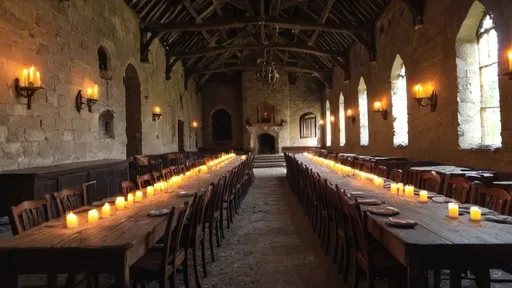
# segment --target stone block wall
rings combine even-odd
[[[332,150],[368,155],[387,155],[402,156],[417,160],[432,160],[466,166],[512,171],[512,121],[511,117],[512,98],[507,95],[512,89],[512,83],[507,77],[499,76],[499,80],[503,147],[495,150],[471,149],[460,149],[458,138],[458,108],[457,97],[459,90],[457,76],[456,37],[474,0],[434,0],[426,1],[424,24],[422,28],[415,30],[413,22],[413,16],[401,1],[393,0],[382,16],[375,31],[377,43],[377,60],[375,64],[369,63],[367,51],[359,45],[354,45],[350,52],[350,77],[346,83],[344,73],[337,67],[333,73],[333,88],[327,96],[331,104],[331,113],[338,115],[337,109],[340,91],[345,95],[345,109],[357,109],[357,89],[361,76],[365,80],[368,90],[369,107],[377,100],[383,100],[388,110],[392,110],[390,98],[391,89],[390,74],[397,53],[403,59],[406,70],[408,96],[409,146],[394,148],[393,143],[393,119],[383,120],[378,113],[369,112],[369,145],[365,147],[359,145],[359,121],[352,125],[349,121],[345,121],[347,143],[344,147],[339,147],[339,127],[332,127]],[[507,52],[510,48],[511,21],[509,16],[512,12],[510,1],[504,0],[484,1],[480,2],[492,13],[498,34],[499,44],[499,75],[508,71]],[[421,109],[412,97],[414,84],[432,82],[438,92],[438,110],[431,114],[429,106]]]
[[[201,116],[201,96],[197,91],[194,81],[190,81],[186,91],[183,78],[183,69],[180,64],[175,67],[170,81],[165,80],[164,49],[156,40],[151,47],[150,64],[140,63],[139,40],[139,20],[123,0],[73,0],[69,1],[49,0],[26,1],[22,0],[2,0],[0,4],[0,92],[0,158],[0,170],[39,166],[68,162],[112,158],[122,159],[126,157],[126,120],[125,105],[133,105],[125,101],[124,73],[127,65],[132,64],[136,69],[141,85],[142,150],[144,154],[160,153],[177,150],[177,119],[185,121],[185,149],[195,150],[197,132],[199,147],[202,141],[200,130],[191,128],[192,121],[199,121]],[[22,69],[35,65],[42,75],[42,84],[45,89],[37,92],[33,99],[32,109],[27,111],[25,99],[17,97],[13,88],[13,79],[21,74]],[[85,90],[92,82],[99,86],[99,101],[89,114],[86,109],[79,113],[75,110],[75,97],[79,89]],[[107,109],[114,112],[114,139],[104,139],[100,134],[99,114]],[[105,80],[100,77],[97,52],[101,44],[109,55],[111,80]],[[159,121],[153,122],[151,118],[152,107],[158,105],[163,109],[163,115]]]

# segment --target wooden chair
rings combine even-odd
[[[470,188],[470,184],[465,178],[461,177],[450,177],[448,181],[448,188],[445,196],[448,197],[452,198],[460,202],[461,203],[466,203],[470,201],[468,198],[468,192]]]
[[[399,169],[393,169],[389,174],[389,179],[393,181],[394,182],[398,183],[402,183],[403,179],[403,171]]]
[[[170,167],[163,169],[161,172],[162,175],[165,180],[169,180],[173,175],[173,174]]]
[[[59,215],[62,216],[66,215],[66,212],[74,210],[87,205],[87,190],[81,189],[77,187],[76,188],[66,189],[59,192],[55,192],[54,195],[55,199],[56,199],[59,212]]]
[[[387,172],[387,167],[383,166],[377,166],[379,167],[375,168],[375,172],[374,174],[378,176],[383,178],[387,178],[388,177]]]
[[[342,273],[345,284],[346,281],[348,265],[348,247],[347,236],[348,220],[343,208],[343,200],[342,198],[346,191],[342,189],[341,190],[337,184],[334,188],[329,186],[330,201],[331,201],[334,215],[335,229],[336,229],[335,236],[335,243],[334,250],[333,263],[336,264],[336,259],[338,262],[338,272]]]
[[[152,173],[153,179],[153,183],[155,183],[165,180],[165,178],[162,172],[154,171]]]
[[[204,220],[203,227],[203,234],[206,235],[206,229],[208,229],[210,251],[212,262],[215,262],[214,248],[213,241],[213,232],[215,232],[217,247],[220,247],[222,242],[220,228],[221,230],[220,215],[222,212],[222,204],[224,188],[227,178],[228,177],[224,175],[218,180],[217,184],[214,184],[211,199],[209,202]]]
[[[151,174],[147,174],[143,175],[138,175],[137,178],[138,188],[141,189],[146,188],[144,187],[150,186],[154,184]]]
[[[44,195],[41,200],[31,200],[25,201],[21,203],[16,206],[11,206],[11,212],[9,216],[13,235],[17,235],[22,233],[32,228],[51,220],[49,207],[50,199],[48,195]]]
[[[190,210],[187,201],[183,207],[178,208],[174,207],[172,208],[167,221],[163,244],[163,248],[155,248],[151,249],[131,266],[130,271],[130,276],[134,283],[134,288],[139,286],[145,287],[145,282],[150,281],[158,281],[160,287],[176,287],[176,270],[183,265],[186,285],[186,287],[190,287],[188,276],[188,263],[185,251],[180,245],[184,226]]]
[[[478,205],[492,210],[505,215],[510,215],[510,209],[512,197],[509,193],[502,189],[498,188],[487,188],[480,182],[476,181],[471,184],[472,188],[472,194],[476,200],[474,203]]]
[[[425,190],[436,193],[440,193],[439,192],[441,181],[441,179],[439,175],[433,171],[426,171],[421,173],[420,177],[419,188]]]
[[[129,181],[122,181],[121,185],[124,197],[125,195],[125,197],[129,194],[127,193],[133,192],[137,190],[135,184],[128,180]]]
[[[370,237],[367,228],[367,223],[368,215],[361,213],[359,204],[351,202],[348,206],[349,214],[353,236],[355,253],[353,252],[355,268],[354,278],[352,282],[356,284],[355,287],[358,287],[358,274],[362,269],[366,274],[368,288],[375,288],[375,280],[379,278],[403,282],[407,277],[407,272],[406,267],[396,260],[381,244]]]

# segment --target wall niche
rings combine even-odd
[[[114,126],[115,113],[111,110],[104,110],[101,114],[100,112],[98,124],[99,122],[100,139],[115,139]]]

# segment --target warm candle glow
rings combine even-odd
[[[36,76],[34,80],[34,86],[37,87],[41,87],[41,80],[40,73],[38,70],[36,73]]]
[[[98,92],[98,85],[95,85],[92,90],[91,98],[89,99],[97,100],[99,99]]]
[[[133,193],[129,193],[127,196],[126,207],[128,207],[129,208],[133,206],[134,202],[134,197]]]
[[[458,205],[454,203],[448,203],[448,216],[452,218],[458,218],[459,216],[459,212]]]
[[[99,218],[99,214],[97,209],[93,209],[88,211],[88,221],[89,223],[93,223],[97,222]]]
[[[20,83],[20,85],[25,87],[28,86],[28,70],[26,69],[24,69],[22,75]]]
[[[352,109],[348,109],[346,112],[346,116],[348,117],[352,117],[353,116],[353,112]]]
[[[428,201],[428,195],[427,191],[423,190],[421,192],[420,190],[419,197],[420,198],[419,201],[423,203],[429,202]]]
[[[470,219],[474,221],[480,221],[481,219],[481,211],[479,207],[471,207],[470,210]]]
[[[87,90],[87,94],[86,98],[88,99],[92,99],[93,95],[92,97],[93,92],[92,88],[88,88]]]
[[[375,101],[373,107],[374,111],[382,111],[382,103],[379,101]]]
[[[512,71],[512,50],[509,50],[508,55],[508,65],[509,71]]]
[[[324,125],[324,121],[325,120],[321,119],[320,118],[319,125]]]
[[[143,193],[141,191],[137,190],[135,193],[135,202],[141,202],[143,199]]]
[[[402,183],[398,183],[397,186],[397,195],[400,195],[404,193],[404,184]]]
[[[154,108],[153,106],[153,114],[162,114],[162,111],[160,107],[159,106],[155,106]]]
[[[333,116],[331,116],[330,119],[331,122],[334,122],[335,121],[335,117]]]
[[[73,213],[71,211],[66,217],[66,227],[69,228],[77,228],[78,226],[78,220],[77,216]]]
[[[405,188],[405,197],[413,197],[414,195],[414,186],[410,185],[406,185]]]
[[[103,218],[107,218],[110,217],[110,207],[109,203],[105,203],[102,207],[102,213],[101,217]]]
[[[125,207],[125,198],[121,196],[122,197],[117,197],[115,203],[117,211],[118,210],[123,210]]]
[[[154,188],[153,186],[149,186],[147,187],[146,188],[146,196],[149,198],[154,196]]]
[[[28,82],[33,84],[34,81],[34,77],[35,69],[33,65],[29,70],[29,78]]]
[[[198,126],[198,122],[194,121],[193,120],[192,126],[195,128],[199,127]]]

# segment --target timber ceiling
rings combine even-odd
[[[375,57],[375,38],[373,34],[375,29],[375,22],[391,0],[124,0],[136,12],[141,21],[141,61],[147,62],[150,43],[157,39],[163,44],[167,51],[166,64],[168,77],[174,65],[181,60],[184,66],[186,78],[197,77],[199,84],[203,84],[212,73],[260,70],[261,58],[266,63],[274,63],[278,70],[293,73],[312,73],[328,84],[333,67],[338,66],[346,71],[348,64],[348,50],[355,41],[359,42],[367,48],[371,59]]]

